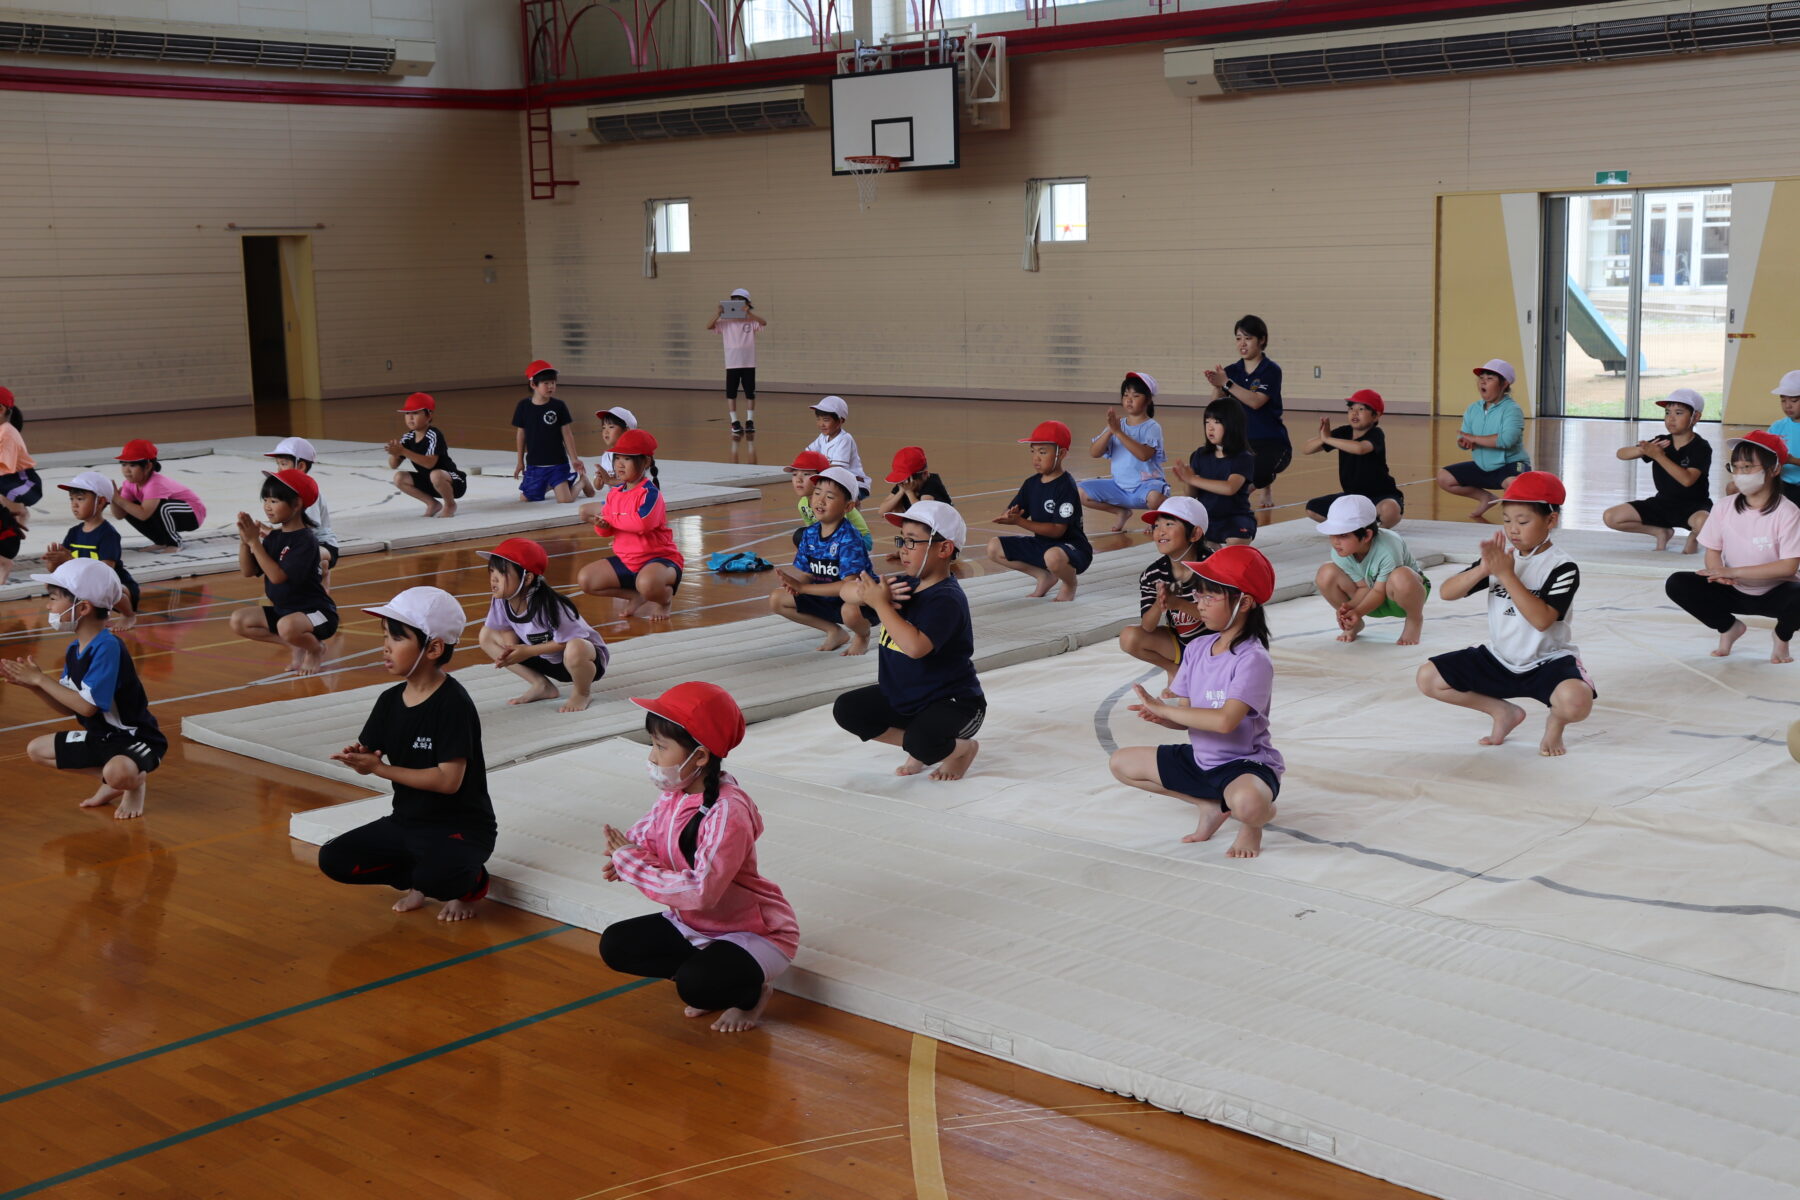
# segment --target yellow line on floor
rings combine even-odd
[[[913,1037],[908,1076],[909,1136],[916,1193],[919,1200],[948,1200],[941,1158],[936,1097],[936,1040],[916,1033]]]

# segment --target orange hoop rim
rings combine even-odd
[[[897,157],[882,155],[861,155],[857,156],[844,156],[843,162],[872,169],[884,171],[892,171],[896,169],[900,161]]]

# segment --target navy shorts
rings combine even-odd
[[[610,564],[619,582],[619,587],[628,590],[635,589],[638,572],[628,569],[620,557],[613,555],[601,560]],[[661,562],[671,567],[675,572],[675,579],[671,587],[672,592],[678,590],[683,573],[683,567],[667,558],[658,557],[646,561],[646,566],[653,562]]]
[[[1061,548],[1067,556],[1076,574],[1084,573],[1092,561],[1092,547],[1064,541],[1055,541],[1034,535],[1015,535],[998,538],[1006,560],[1045,569],[1045,554],[1052,548]]]
[[[842,623],[843,600],[838,597],[812,594],[795,594],[793,598],[798,612],[838,624]],[[879,616],[871,606],[863,605],[860,610],[864,619],[873,625],[879,623]]]
[[[1673,529],[1686,529],[1694,513],[1709,513],[1712,506],[1711,498],[1682,499],[1654,496],[1647,499],[1628,502],[1643,524]]]
[[[1343,496],[1354,493],[1334,493],[1310,499],[1305,506],[1305,511],[1322,519],[1326,516],[1332,503]],[[1403,515],[1405,508],[1405,500],[1400,492],[1366,496],[1373,503],[1378,505],[1385,501],[1391,500],[1397,504]]]
[[[1493,470],[1483,470],[1472,461],[1448,464],[1444,469],[1461,486],[1478,488],[1491,491],[1501,491],[1513,477],[1530,469],[1530,464],[1524,461],[1507,463]]]
[[[129,758],[145,773],[154,772],[166,750],[166,743],[138,738],[122,731],[97,734],[83,729],[59,732],[55,736],[55,758],[57,769],[101,769],[113,758],[121,755]]]
[[[519,488],[526,500],[534,502],[541,501],[558,486],[575,484],[578,476],[566,463],[546,466],[525,466]]]
[[[1206,542],[1215,545],[1221,545],[1232,539],[1254,541],[1258,527],[1254,514],[1235,514],[1226,516],[1210,517],[1204,538]]]
[[[1477,693],[1499,699],[1529,697],[1549,707],[1556,687],[1570,679],[1581,680],[1597,698],[1597,690],[1576,655],[1561,655],[1524,672],[1515,672],[1500,662],[1486,646],[1475,646],[1429,658],[1446,685],[1457,691]]]
[[[1292,442],[1285,438],[1275,439],[1249,439],[1249,447],[1254,457],[1252,488],[1257,491],[1270,487],[1276,477],[1290,465],[1292,460]]]
[[[339,619],[336,610],[319,610],[301,613],[311,622],[313,635],[321,642],[328,640],[338,631]],[[270,633],[279,636],[278,623],[282,617],[301,610],[292,610],[288,613],[278,612],[273,606],[262,606],[267,627]]]
[[[1202,800],[1218,803],[1222,809],[1226,808],[1224,799],[1225,789],[1239,777],[1250,773],[1260,779],[1270,788],[1272,801],[1278,797],[1281,784],[1280,775],[1266,764],[1245,760],[1235,760],[1210,769],[1201,768],[1195,761],[1191,745],[1185,742],[1157,746],[1157,765],[1160,784],[1164,789]]]

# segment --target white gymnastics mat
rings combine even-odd
[[[1214,856],[1186,861],[828,785],[803,770],[769,774],[738,762],[746,754],[766,756],[761,725],[731,764],[767,818],[758,860],[795,904],[803,937],[795,967],[780,979],[783,990],[1029,1067],[1244,1130],[1366,1173],[1455,1200],[1773,1200],[1793,1197],[1800,1171],[1800,1001],[1796,997],[1532,932],[1486,926],[1264,874]],[[591,929],[653,909],[630,887],[601,882],[602,825],[627,826],[650,805],[640,745],[613,741],[493,773],[490,780],[502,834],[491,866],[497,899]],[[381,797],[294,815],[292,836],[316,843],[387,812]],[[1038,786],[1043,803],[1055,803],[1063,789]],[[884,747],[856,753],[886,760]]]

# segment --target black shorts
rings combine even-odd
[[[1334,493],[1310,499],[1305,506],[1305,512],[1323,518],[1328,515],[1328,511],[1332,503],[1346,495],[1351,495],[1356,493]],[[1377,505],[1390,500],[1396,503],[1404,515],[1405,501],[1401,492],[1366,496],[1372,503]]]
[[[158,767],[167,747],[161,739],[142,739],[121,731],[98,734],[84,729],[58,732],[55,736],[55,759],[58,769],[101,769],[114,757],[123,756],[130,758],[145,773],[153,772]]]
[[[612,566],[620,588],[634,591],[637,577],[642,568],[637,571],[628,569],[621,558],[615,555],[602,559]],[[645,566],[657,562],[664,563],[674,570],[675,578],[671,586],[671,593],[678,591],[683,574],[682,566],[665,557],[657,557],[646,561]]]
[[[1225,789],[1240,776],[1250,774],[1262,780],[1270,788],[1272,801],[1278,797],[1281,784],[1280,775],[1269,765],[1247,760],[1235,760],[1210,769],[1201,768],[1195,760],[1190,743],[1161,744],[1157,749],[1157,768],[1162,788],[1198,799],[1218,803],[1222,809],[1227,807],[1224,799]]]
[[[1045,569],[1045,555],[1051,548],[1062,548],[1077,575],[1083,573],[1091,563],[1093,555],[1091,546],[1067,541],[1056,541],[1035,535],[1012,535],[999,538],[1003,553],[1007,560]]]
[[[1500,699],[1527,697],[1549,706],[1556,687],[1570,679],[1582,680],[1597,699],[1597,690],[1577,657],[1567,654],[1548,660],[1525,672],[1515,672],[1502,663],[1484,644],[1431,657],[1430,661],[1446,685],[1457,691],[1471,692]]]
[[[0,475],[0,496],[29,508],[34,506],[43,498],[44,490],[39,474],[34,469],[26,468],[14,474]]]
[[[334,610],[320,610],[303,613],[312,624],[312,633],[321,643],[335,635],[339,626],[338,613]],[[297,610],[292,610],[288,613],[278,612],[274,607],[264,605],[263,611],[269,633],[279,636],[278,623],[281,618]]]
[[[1642,523],[1652,526],[1674,529],[1686,529],[1694,513],[1709,513],[1712,505],[1710,498],[1693,499],[1670,497],[1666,498],[1659,495],[1647,499],[1628,502]]]
[[[552,680],[564,683],[572,683],[572,676],[565,661],[552,662],[540,654],[522,660],[518,665]]]
[[[1444,468],[1460,486],[1478,488],[1491,491],[1501,491],[1513,477],[1530,469],[1530,463],[1522,461],[1508,463],[1493,470],[1482,470],[1472,460],[1448,465]]]
[[[1785,497],[1790,501],[1800,505],[1800,483],[1795,483],[1783,481],[1781,486]]]
[[[1290,465],[1292,460],[1292,444],[1289,439],[1250,439],[1249,447],[1255,458],[1254,473],[1252,484],[1253,489],[1260,490],[1270,487],[1276,477]]]
[[[1258,528],[1254,514],[1235,514],[1221,517],[1210,517],[1204,539],[1208,543],[1215,546],[1224,545],[1230,538],[1253,542]]]
[[[413,473],[413,481],[416,487],[428,496],[437,496],[436,486],[431,481],[432,472],[414,468]],[[452,499],[461,499],[467,491],[467,479],[464,473],[457,469],[445,472],[450,476],[453,492]]]
[[[840,597],[811,594],[795,594],[793,598],[798,612],[841,625],[844,601]],[[872,607],[865,605],[860,608],[862,617],[872,625],[879,622],[879,616]]]

